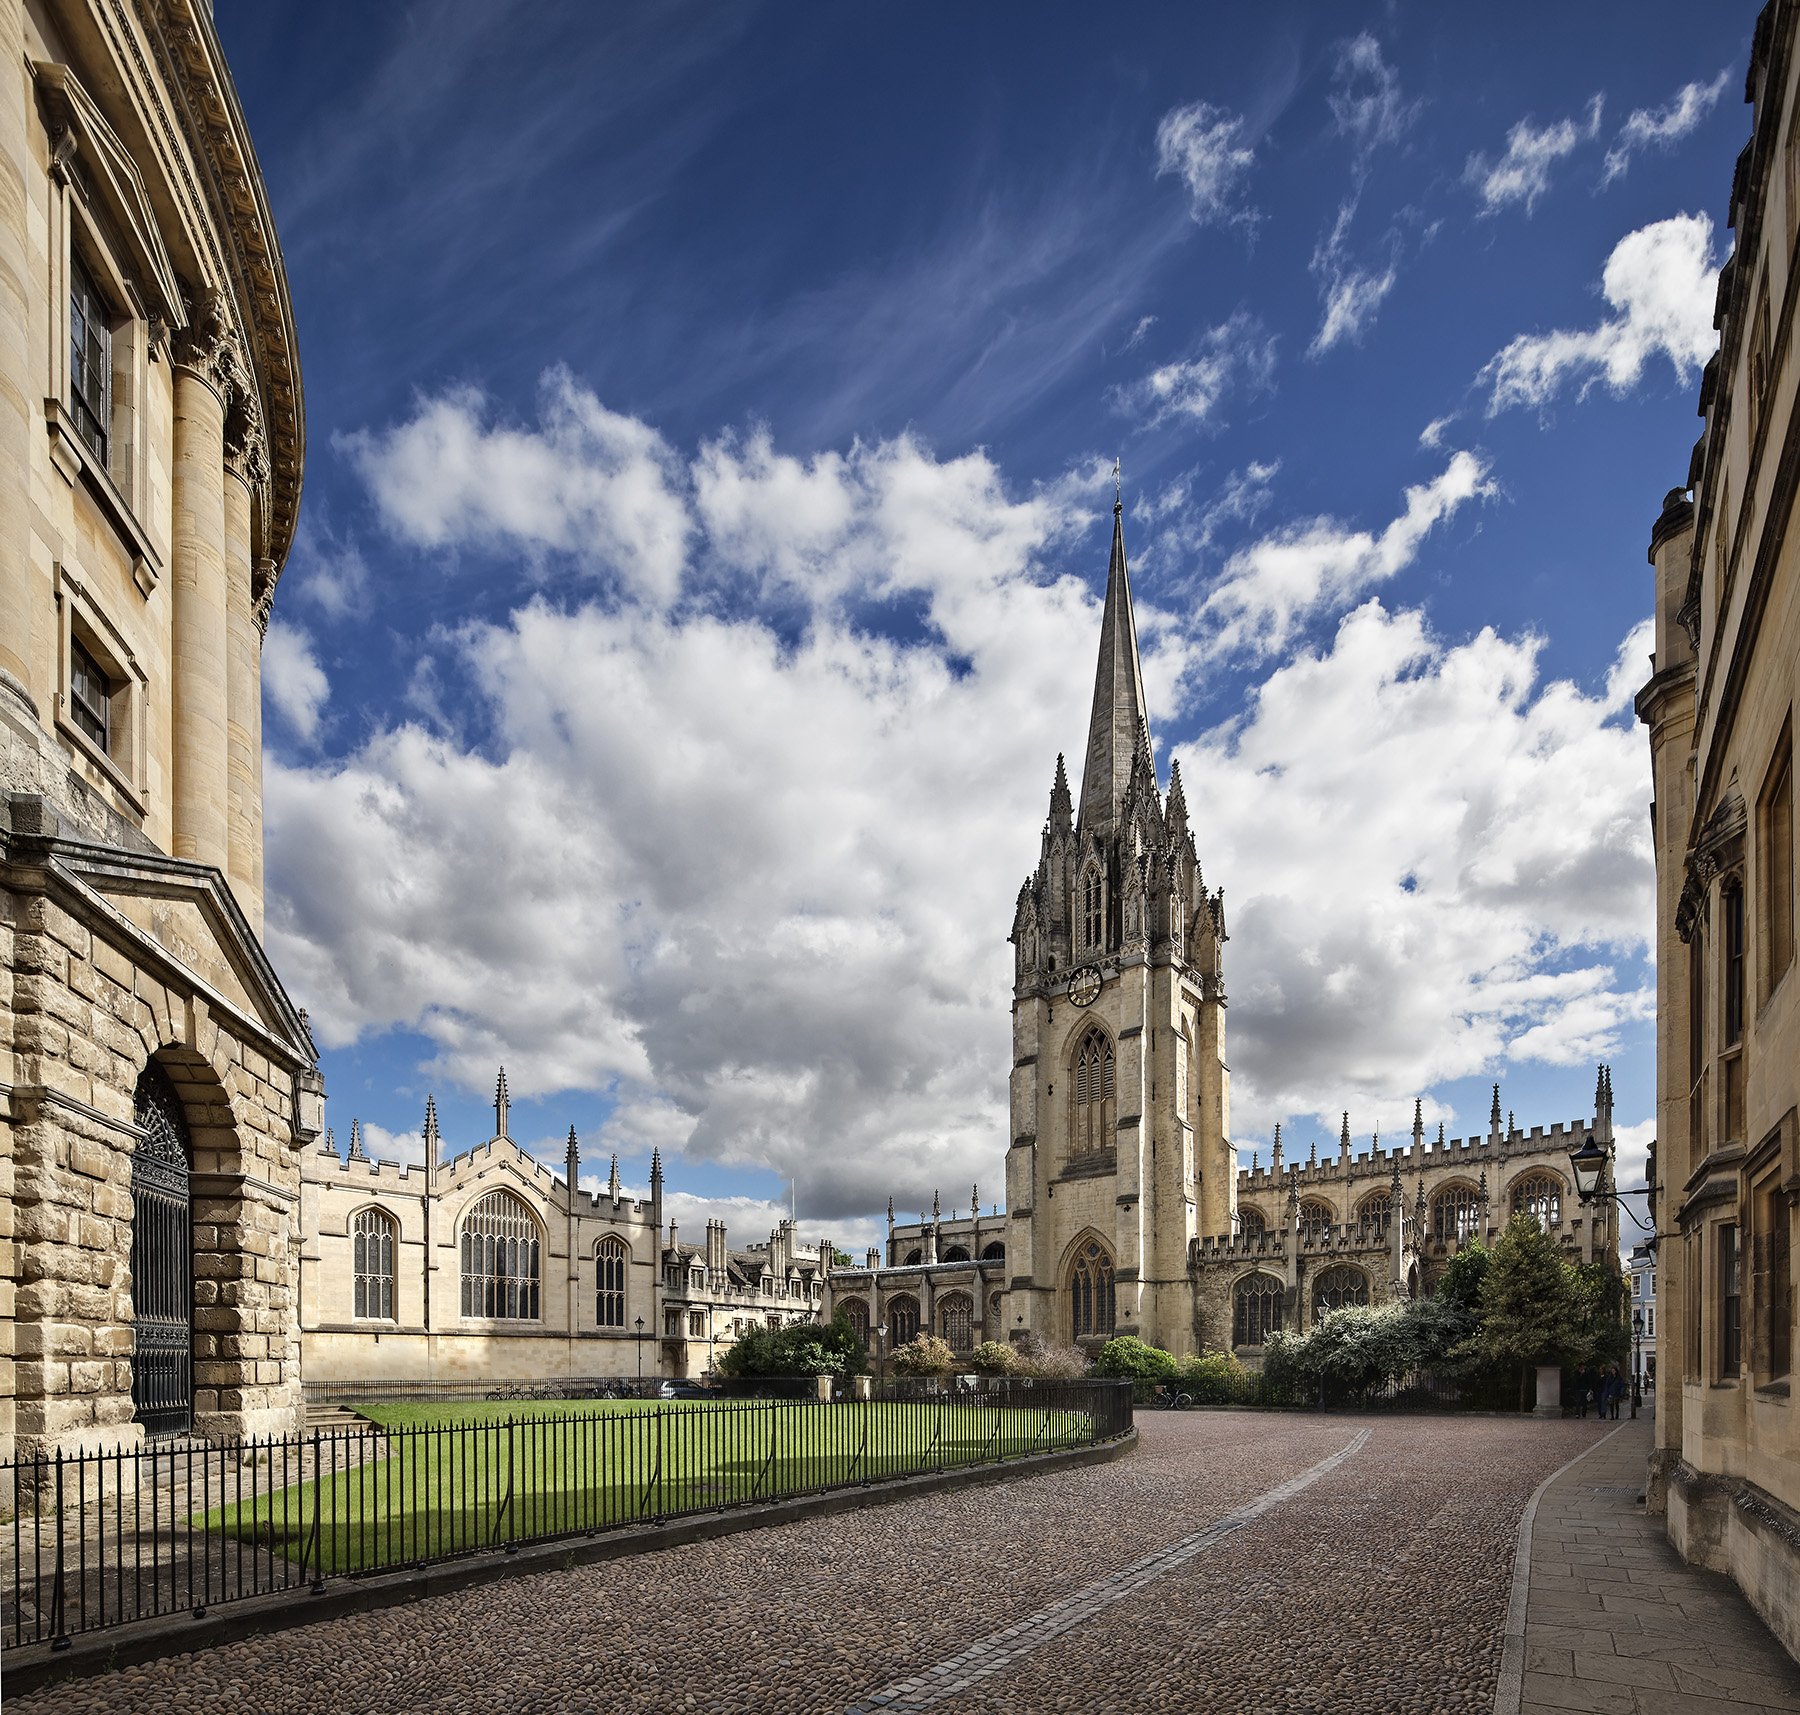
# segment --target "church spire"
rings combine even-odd
[[[1130,778],[1141,728],[1147,737],[1146,706],[1122,528],[1122,500],[1117,501],[1083,779],[1079,822],[1085,834],[1115,827]]]
[[[1060,751],[1057,758],[1056,771],[1050,800],[1049,821],[1051,832],[1068,832],[1072,827],[1072,799],[1067,777],[1064,757]]]

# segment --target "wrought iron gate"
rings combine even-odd
[[[143,1135],[134,1153],[132,1174],[133,1218],[132,1256],[134,1331],[132,1391],[135,1415],[150,1435],[182,1434],[190,1428],[192,1413],[192,1254],[189,1136],[179,1095],[163,1070],[153,1061],[146,1066],[136,1088],[134,1119]]]

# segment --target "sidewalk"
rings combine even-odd
[[[1729,1580],[1684,1564],[1665,1539],[1661,1520],[1649,1518],[1638,1503],[1653,1442],[1653,1420],[1644,1416],[1611,1432],[1596,1426],[1597,1445],[1548,1481],[1524,1520],[1496,1715],[1547,1715],[1564,1710],[1602,1715],[1761,1715],[1765,1711],[1800,1712],[1800,1667],[1786,1654]]]

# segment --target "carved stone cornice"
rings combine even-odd
[[[1748,812],[1740,794],[1733,790],[1724,798],[1709,817],[1686,855],[1683,888],[1676,907],[1676,928],[1683,943],[1690,942],[1695,926],[1704,920],[1708,895],[1714,879],[1742,865]]]
[[[161,115],[169,156],[190,202],[212,214],[210,261],[227,290],[245,344],[240,357],[246,393],[254,394],[270,476],[255,551],[279,572],[292,543],[298,513],[304,462],[304,405],[296,335],[279,241],[249,133],[208,6],[197,0],[93,0],[108,14],[115,50],[149,73],[140,44],[147,41],[157,79],[171,92],[175,113]],[[200,179],[187,169],[190,157]]]

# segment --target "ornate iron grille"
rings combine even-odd
[[[191,1146],[180,1097],[159,1065],[151,1061],[140,1076],[135,1093],[134,1120],[142,1135],[132,1159],[133,1413],[151,1436],[185,1434],[192,1422],[192,1249],[190,1173]]]

